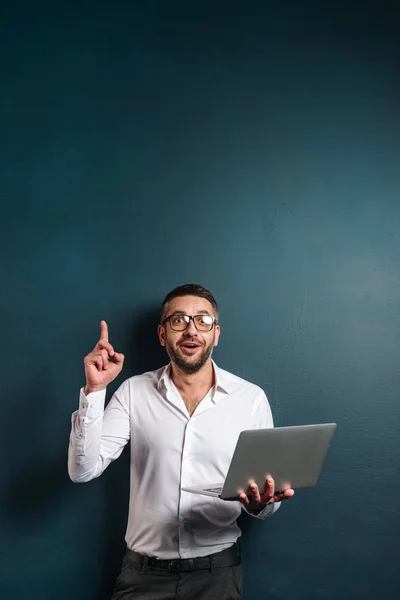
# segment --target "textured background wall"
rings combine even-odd
[[[70,421],[83,380],[83,357],[97,341],[100,318],[108,321],[113,344],[127,355],[124,377],[162,365],[166,359],[157,345],[155,311],[166,292],[179,283],[198,282],[212,289],[221,306],[223,336],[214,357],[219,365],[264,387],[278,425],[336,421],[339,427],[319,484],[312,490],[300,492],[267,523],[242,518],[246,597],[344,600],[395,597],[399,586],[399,363],[400,155],[398,10],[394,2],[286,2],[281,8],[267,0],[256,5],[181,2],[49,4],[27,3],[4,8],[0,24],[1,53],[0,174],[1,224],[1,443],[0,598],[9,599],[107,600],[118,571],[124,545],[128,492],[126,452],[100,479],[83,486],[72,485],[67,476],[66,459]]]

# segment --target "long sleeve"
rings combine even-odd
[[[92,393],[86,397],[81,388],[79,403],[79,409],[73,413],[68,455],[68,472],[71,480],[77,483],[86,482],[98,477],[112,461],[119,457],[130,436],[130,425],[128,387],[122,384],[104,410],[106,390]]]
[[[274,427],[272,414],[268,400],[263,392],[260,403],[254,416],[253,427],[255,429],[265,429]],[[271,516],[279,509],[281,502],[276,502],[266,506],[263,510],[258,513],[251,513],[242,505],[243,510],[249,515],[258,519],[263,520]]]

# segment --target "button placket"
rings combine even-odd
[[[190,527],[188,526],[189,518],[180,516],[190,514],[192,499],[191,494],[181,491],[179,511],[179,552],[182,557],[190,557],[191,553],[192,537]],[[188,476],[191,470],[190,461],[190,457],[192,445],[192,423],[189,421],[186,426],[185,434],[182,453],[181,480],[181,486],[183,487],[189,483]]]

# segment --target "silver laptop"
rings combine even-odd
[[[308,488],[316,484],[324,461],[337,426],[335,422],[327,424],[318,424],[242,431],[239,436],[233,456],[224,482],[212,483],[199,487],[182,487],[183,491],[217,497],[226,500],[238,500],[240,490],[244,490],[246,494],[250,496],[249,480],[253,479],[263,489],[266,475],[270,474],[275,480],[275,490],[280,491],[291,488],[295,489]]]

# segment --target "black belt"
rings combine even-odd
[[[197,557],[189,559],[160,559],[143,555],[128,548],[125,555],[128,562],[137,569],[144,570],[146,566],[159,569],[165,570],[169,572],[177,572],[198,570],[205,569],[211,569],[229,566],[236,566],[241,564],[241,556],[239,546],[236,542],[232,546],[220,552],[202,557]]]

